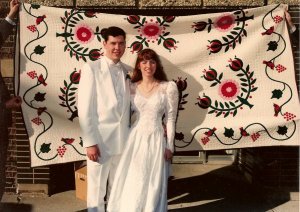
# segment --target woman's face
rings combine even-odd
[[[153,77],[154,74],[156,70],[157,64],[155,60],[151,59],[149,60],[143,60],[139,63],[139,67],[141,71],[143,78],[146,77]]]

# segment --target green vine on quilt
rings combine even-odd
[[[247,37],[247,32],[245,28],[247,26],[246,21],[254,19],[254,15],[246,16],[246,12],[239,10],[232,13],[233,14],[227,13],[222,15],[217,18],[214,22],[209,18],[207,22],[203,21],[195,22],[191,27],[194,28],[194,32],[198,32],[203,31],[207,28],[209,34],[213,25],[215,29],[221,32],[225,32],[230,31],[228,35],[222,36],[222,42],[220,39],[208,40],[209,44],[207,48],[210,52],[209,54],[213,53],[217,53],[221,51],[224,46],[226,53],[230,48],[235,49],[237,43],[242,44],[242,37]]]
[[[46,14],[38,15],[33,14],[41,7],[38,5],[31,4],[29,8],[25,8],[25,4],[22,4],[24,11],[35,19],[35,23],[27,26],[27,29],[30,30],[35,38],[30,41],[25,45],[24,50],[26,58],[31,62],[37,65],[42,70],[32,70],[27,72],[28,77],[29,77],[37,83],[25,91],[23,98],[25,104],[32,109],[36,111],[37,116],[30,121],[34,124],[41,127],[41,130],[35,139],[34,144],[34,151],[36,155],[39,159],[44,161],[48,161],[52,160],[58,156],[63,157],[68,147],[73,148],[78,154],[83,155],[85,154],[79,152],[73,144],[74,142],[79,142],[80,146],[83,146],[81,137],[77,141],[73,138],[63,138],[59,141],[54,142],[61,142],[61,145],[55,150],[51,149],[51,145],[54,141],[43,142],[42,144],[39,144],[39,138],[50,129],[53,125],[53,118],[51,114],[47,111],[46,105],[43,105],[47,97],[47,93],[41,91],[43,86],[48,86],[47,81],[48,75],[48,71],[46,66],[39,62],[38,63],[38,58],[44,56],[47,46],[42,46],[44,45],[38,43],[39,40],[45,36],[48,32],[48,26],[46,20]],[[70,87],[74,84],[78,84],[80,77],[80,73],[77,73],[76,70],[70,76],[71,83],[67,85],[68,89],[67,91],[75,89]],[[70,103],[69,108],[75,104],[73,97],[66,100]],[[41,34],[39,30],[39,26],[44,25],[46,31]],[[28,47],[35,43],[37,43],[33,51],[34,52],[30,52]],[[69,118],[73,120],[76,116],[77,112],[72,110],[72,116]],[[69,97],[73,94],[65,92]],[[35,92],[34,96],[30,95],[33,92]],[[34,90],[40,90],[37,92]],[[52,155],[49,157],[48,155]]]
[[[73,58],[73,56],[79,61],[81,58],[85,62],[87,62],[87,58],[92,61],[98,60],[103,54],[102,49],[90,49],[84,46],[89,43],[93,40],[95,36],[100,43],[101,41],[101,31],[98,25],[94,32],[88,25],[80,23],[86,19],[83,17],[90,18],[97,18],[94,12],[73,9],[69,11],[71,12],[65,11],[64,15],[61,19],[63,26],[62,25],[63,32],[60,33],[56,33],[56,37],[61,37],[63,38],[62,42],[65,42],[64,51],[69,53],[70,57]]]
[[[236,75],[240,78],[242,94],[238,96],[240,88],[239,84],[233,80],[227,80],[222,83],[223,73],[218,75],[217,71],[209,66],[209,70],[204,70],[203,78],[208,81],[216,81],[210,85],[213,87],[219,84],[221,94],[226,99],[238,98],[235,102],[230,101],[222,103],[222,102],[215,100],[214,105],[212,105],[212,101],[210,97],[205,95],[203,98],[198,97],[197,105],[204,109],[211,108],[210,114],[214,113],[218,116],[222,115],[226,117],[230,114],[234,116],[237,114],[238,109],[243,109],[243,104],[250,108],[254,106],[247,101],[252,97],[250,94],[258,89],[254,85],[256,81],[253,77],[255,71],[249,72],[249,65],[245,68],[243,68],[243,62],[240,58],[236,58],[231,60],[229,66],[232,71],[237,72],[242,72]],[[209,41],[207,48],[210,52],[208,54],[220,52],[224,45],[226,53],[230,47],[234,49],[237,43],[242,44],[242,37],[247,37],[247,32],[244,26],[247,26],[246,21],[254,19],[254,15],[246,16],[246,12],[239,10],[232,13],[233,14],[228,13],[220,15],[214,22],[209,18],[207,22],[203,21],[195,22],[191,25],[194,30],[194,33],[206,30],[210,33],[212,28],[213,27],[221,32],[225,32],[230,31],[230,33],[222,37],[223,41],[216,39]],[[192,142],[196,133],[194,133],[190,141],[185,141],[185,135],[181,132],[175,132],[175,146],[179,148],[184,148],[190,145]],[[182,95],[182,91],[186,89],[187,85],[186,79],[182,81],[179,77],[176,81],[179,92],[179,111],[185,109],[180,106],[182,101],[186,103],[188,102],[183,99],[189,94]],[[226,91],[230,88],[230,92]],[[204,128],[208,130],[210,128]]]

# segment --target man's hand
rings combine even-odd
[[[95,145],[93,146],[87,147],[86,149],[87,153],[87,157],[91,160],[95,162],[96,162],[99,160],[97,159],[101,157],[100,150],[98,146],[99,145]]]
[[[8,16],[12,21],[16,16],[19,9],[20,2],[18,1],[20,0],[11,0],[10,3],[10,10]]]
[[[5,102],[5,105],[7,109],[16,109],[20,107],[22,103],[22,100],[20,96],[15,96],[17,97],[13,97],[9,99],[9,100]]]
[[[172,151],[166,148],[165,149],[164,157],[166,161],[168,161],[172,159],[173,155],[173,153],[171,152]]]

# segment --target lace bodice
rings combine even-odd
[[[166,126],[167,134],[167,148],[174,152],[174,144],[173,146],[175,131],[175,124],[177,115],[178,103],[178,92],[176,84],[172,81],[168,82],[160,82],[159,87],[148,97],[146,97],[138,90],[136,82],[131,85],[131,106],[132,110],[136,113],[137,117],[132,127],[136,127],[148,134],[152,133],[156,130],[161,130],[163,133],[162,120],[163,115],[165,115],[164,120]]]

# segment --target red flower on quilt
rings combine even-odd
[[[42,74],[40,74],[40,76],[38,78],[38,82],[39,82],[45,86],[47,86],[47,83],[46,83],[44,78]]]
[[[99,26],[94,30],[86,24],[85,19],[97,18],[96,13],[90,11],[86,11],[74,9],[69,11],[65,11],[64,15],[61,19],[63,26],[61,27],[62,31],[56,33],[56,37],[59,38],[61,37],[64,44],[64,49],[63,47],[64,52],[68,53],[70,57],[75,59],[78,61],[82,61],[87,62],[88,59],[92,61],[98,60],[102,55],[101,48],[97,49],[90,49],[90,47],[86,45],[91,42],[95,42],[95,36],[97,41],[97,42],[101,42],[102,37],[101,30]]]
[[[59,146],[57,150],[58,153],[60,157],[63,157],[65,153],[65,151],[68,149],[64,146]]]
[[[80,79],[81,75],[81,70],[77,71],[75,71],[71,73],[70,77],[70,81],[75,84],[79,84]]]
[[[43,112],[47,110],[47,107],[40,107],[37,109],[37,113],[39,117]]]
[[[61,141],[65,142],[67,144],[72,144],[73,143],[75,139],[73,138],[62,138]]]
[[[210,141],[209,137],[203,137],[202,139],[201,137],[201,142],[205,145]]]
[[[130,46],[128,47],[131,48],[131,53],[137,52],[137,53],[141,51],[144,47],[144,46],[149,47],[149,42],[153,43],[157,42],[157,45],[163,44],[164,48],[170,51],[170,53],[173,48],[174,50],[178,47],[176,45],[177,41],[171,37],[167,37],[171,33],[165,31],[167,27],[170,27],[169,23],[173,22],[175,20],[175,16],[164,16],[161,18],[156,16],[156,20],[152,19],[152,18],[147,20],[147,18],[136,15],[129,15],[126,20],[131,24],[136,25],[133,29],[137,29],[138,34],[139,35],[135,36],[137,40],[132,42]]]
[[[244,127],[240,127],[240,130],[241,136],[245,136],[243,137],[249,136],[249,133],[244,129],[242,128]]]
[[[31,120],[34,124],[39,125],[43,123],[41,119],[39,118],[41,117],[37,117]]]
[[[88,55],[90,60],[93,61],[98,60],[102,55],[103,57],[103,52],[99,51],[101,50],[96,49],[92,49],[89,53]]]
[[[209,137],[213,135],[217,129],[214,127],[215,128],[211,129],[208,131],[204,133],[207,137]]]
[[[277,15],[273,18],[273,19],[276,24],[280,23],[283,19],[281,16]]]
[[[274,63],[270,61],[265,61],[264,59],[263,64],[265,64],[270,68],[273,70],[275,65]]]
[[[75,29],[75,37],[77,41],[81,43],[86,44],[93,40],[94,36],[93,30],[88,26],[86,25],[78,25]]]
[[[132,24],[136,24],[139,23],[140,19],[140,16],[136,15],[130,15],[127,17],[127,21]]]
[[[161,34],[163,30],[163,27],[158,24],[158,22],[153,23],[149,23],[145,22],[145,25],[141,27],[140,33],[141,31],[142,35],[142,36],[146,37],[148,39],[156,39],[154,40],[158,39]]]
[[[279,73],[280,73],[286,70],[286,67],[285,67],[280,64],[279,63],[276,67],[276,69],[278,72]]]
[[[194,28],[196,33],[196,31],[203,31],[209,23],[202,21],[198,21],[200,22],[194,22],[194,25],[193,23],[192,28]]]
[[[170,23],[174,21],[175,20],[175,16],[163,16],[163,20],[166,22]]]
[[[271,35],[274,31],[274,26],[271,27],[264,32],[260,34],[264,35]]]
[[[217,40],[214,40],[210,42],[210,45],[207,45],[207,49],[210,50],[210,53],[215,53],[219,52],[222,48],[223,43],[222,45],[221,41]]]
[[[188,85],[187,82],[187,78],[183,79],[181,78],[183,77],[178,77],[178,79],[176,80],[173,79],[173,80],[176,84],[178,89],[179,95],[179,101],[178,110],[181,111],[179,110],[184,110],[184,105],[187,104],[188,100],[187,102],[186,97],[190,94],[186,93],[184,94],[183,92],[185,91]]]
[[[240,90],[239,85],[236,81],[232,80],[229,80],[222,82],[219,87],[219,94],[223,99],[230,100],[234,99],[239,93]]]
[[[237,58],[233,59],[234,60],[230,59],[229,62],[230,62],[229,67],[234,71],[238,71],[242,69],[243,67],[243,61],[241,59]]]
[[[201,98],[199,97],[197,98],[198,102],[196,104],[203,109],[206,109],[210,107],[211,103],[211,99],[209,97],[205,96],[203,97],[205,98]]]
[[[215,28],[222,32],[230,30],[232,28],[233,28],[235,21],[235,16],[231,14],[225,14],[223,15],[216,20],[214,24]]]
[[[221,98],[225,100],[225,101],[217,99],[213,100],[207,95],[203,93],[203,99],[199,95],[197,104],[200,108],[204,109],[211,108],[208,112],[208,114],[215,114],[217,117],[223,115],[224,119],[230,114],[234,116],[237,114],[238,109],[243,110],[243,105],[247,106],[251,109],[254,105],[250,103],[252,97],[251,93],[256,91],[258,89],[255,85],[257,79],[254,76],[254,71],[251,70],[249,65],[245,65],[242,59],[235,57],[234,59],[230,59],[228,66],[232,71],[237,72],[236,76],[238,77],[240,82],[231,79],[223,80],[222,81],[224,72],[218,74],[217,70],[216,70],[210,66],[208,70],[204,70],[204,75],[201,77],[212,83],[210,87],[218,86],[218,93]]]
[[[84,15],[89,18],[96,17],[96,13],[92,11],[86,11],[85,10]]]
[[[246,21],[253,20],[255,15],[247,16],[243,10],[239,10],[232,13],[233,14],[226,13],[220,16],[215,18],[215,20],[210,19],[210,18],[206,21],[200,20],[202,21],[194,22],[190,27],[194,28],[194,32],[204,31],[206,28],[209,34],[211,32],[212,26],[216,29],[222,32],[222,38],[218,39],[219,38],[213,38],[212,40],[208,40],[209,44],[206,49],[209,50],[209,54],[213,53],[213,54],[217,53],[221,51],[223,47],[225,52],[229,51],[229,49],[234,49],[237,45],[242,43],[243,37],[247,37],[247,32],[245,28],[247,26]]]
[[[175,39],[171,38],[168,38],[164,40],[163,45],[165,48],[170,50],[171,52],[171,49],[176,49],[177,47],[175,44],[177,43]]]
[[[284,118],[288,121],[292,120],[297,116],[291,113],[287,112],[285,113],[284,114]]]
[[[62,103],[58,104],[60,105],[65,108],[66,108],[68,113],[71,113],[71,116],[67,119],[73,122],[74,118],[78,117],[78,111],[76,105],[76,92],[78,88],[77,85],[79,84],[81,75],[81,70],[77,71],[76,69],[69,75],[70,83],[68,83],[65,79],[64,82],[64,87],[60,87],[60,90],[62,94],[58,96],[61,101],[62,99]]]
[[[27,75],[32,79],[36,78],[37,76],[37,75],[36,71],[29,71],[31,72],[27,72]]]
[[[43,20],[47,17],[44,15],[42,16],[38,16],[36,19],[36,24],[38,25],[43,21],[45,21]]]
[[[36,26],[35,25],[31,25],[26,27],[32,32],[36,32],[37,30]]]
[[[251,136],[252,141],[255,142],[260,136],[261,135],[257,132],[258,133],[253,133]]]
[[[281,107],[278,105],[274,103],[273,105],[274,111],[274,115],[276,118],[281,111]]]

